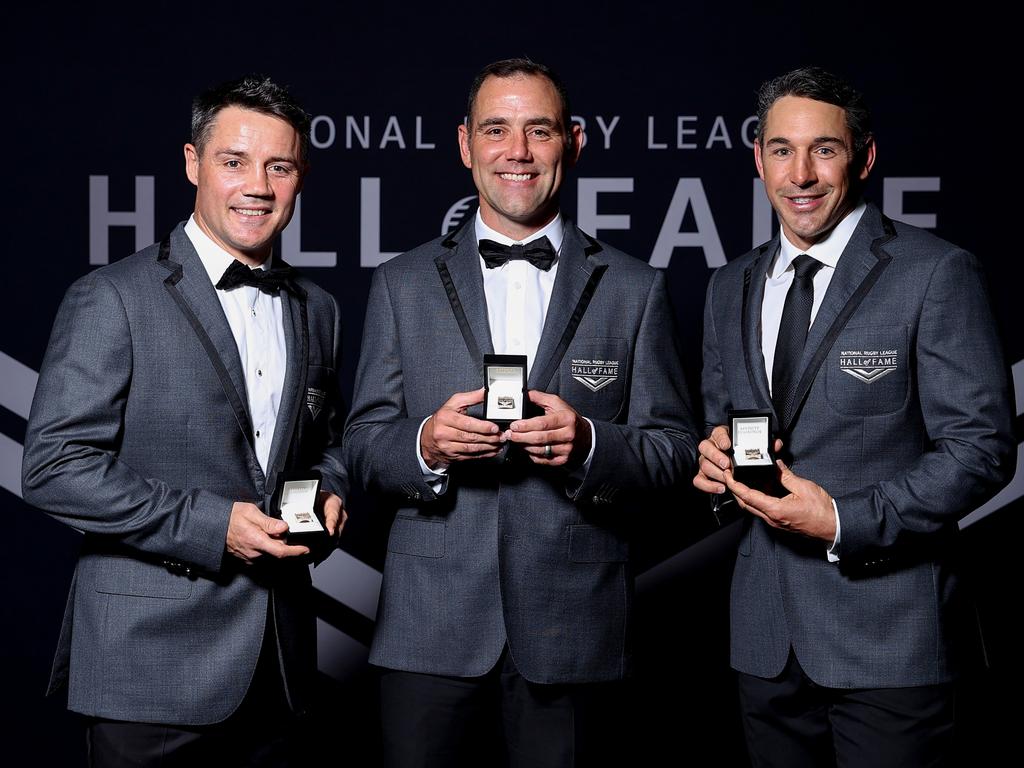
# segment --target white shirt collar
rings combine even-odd
[[[835,268],[866,208],[866,204],[862,200],[858,206],[840,221],[826,237],[805,250],[798,248],[787,239],[784,231],[780,232],[780,251],[775,263],[769,273],[772,278],[777,278],[782,275],[796,257],[804,253],[811,256],[828,267]]]
[[[564,234],[564,223],[560,212],[545,226],[522,241],[515,240],[491,228],[484,222],[478,208],[475,223],[475,233],[477,242],[483,239],[489,239],[504,245],[510,245],[528,242],[546,236],[557,254],[560,250]]]
[[[190,239],[212,283],[216,286],[226,271],[236,259],[213,241],[201,228],[197,223],[193,214],[189,219],[184,228],[185,233]],[[272,256],[263,265],[269,266]]]

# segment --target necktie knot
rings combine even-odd
[[[295,273],[294,269],[287,265],[276,266],[269,269],[261,269],[253,270],[238,260],[234,260],[216,284],[217,290],[230,290],[242,286],[251,286],[269,294],[277,294],[283,289],[291,293],[295,293],[295,286],[293,282]]]
[[[801,280],[808,279],[812,279],[817,272],[823,266],[822,262],[807,254],[801,254],[794,259],[793,264],[796,278]]]
[[[549,271],[556,258],[555,250],[546,235],[524,244],[504,245],[488,239],[481,239],[478,245],[480,254],[488,269],[499,267],[512,260],[526,260],[535,267],[543,271]]]

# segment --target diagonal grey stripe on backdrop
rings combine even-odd
[[[311,570],[314,586],[323,592],[371,620],[375,620],[382,577],[381,573],[339,548],[327,560]]]
[[[23,455],[23,449],[22,445],[0,433],[0,486],[22,499],[21,480],[21,467]]]
[[[33,370],[4,353],[0,351],[0,380],[5,384],[0,389],[0,405],[25,419],[28,418],[33,395],[39,375]]]

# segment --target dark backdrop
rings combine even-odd
[[[281,251],[340,299],[346,325],[343,387],[350,394],[372,264],[429,239],[472,212],[473,183],[457,157],[456,132],[470,79],[484,63],[527,54],[561,72],[588,135],[581,163],[565,187],[564,210],[598,237],[667,270],[693,386],[698,381],[702,298],[712,267],[743,253],[770,232],[749,146],[755,90],[762,79],[811,62],[843,73],[870,96],[880,155],[867,193],[893,216],[925,226],[977,253],[985,263],[1009,361],[1024,391],[1024,335],[1017,317],[1022,267],[1008,252],[1007,168],[1016,167],[1010,100],[1003,92],[1001,20],[977,2],[946,18],[931,8],[895,10],[884,5],[790,4],[756,12],[742,3],[592,3],[352,7],[348,4],[265,3],[186,5],[152,2],[131,11],[24,8],[10,13],[5,37],[7,185],[0,351],[0,508],[8,547],[2,562],[0,657],[6,662],[0,763],[83,765],[82,728],[60,700],[42,697],[80,537],[23,504],[18,475],[28,405],[56,306],[72,280],[163,235],[190,212],[194,193],[183,174],[181,147],[188,137],[189,101],[201,88],[255,69],[290,85],[316,119],[312,171]],[[727,660],[727,597],[734,529],[716,530],[703,501],[682,489],[670,514],[651,519],[638,546],[637,675],[622,728],[629,735],[633,765],[680,763],[711,750],[720,765],[746,765]],[[320,601],[321,749],[352,765],[376,764],[378,731],[372,672],[365,666],[387,525],[366,499],[354,498],[344,548],[314,575]],[[961,687],[958,753],[975,766],[993,763],[1015,726],[1018,631],[1012,624],[1022,581],[1014,556],[1022,541],[1020,476],[996,501],[964,521],[966,569],[987,643]]]

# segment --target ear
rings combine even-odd
[[[759,177],[764,181],[764,175],[762,151],[761,144],[759,139],[755,139],[754,144],[754,153],[755,165],[757,169]]]
[[[472,169],[472,160],[470,148],[470,140],[468,128],[464,122],[458,126],[458,138],[461,158],[464,165],[467,169]]]
[[[185,170],[186,176],[193,185],[198,186],[198,174],[199,154],[197,148],[191,143],[184,145]]]
[[[863,159],[862,165],[858,175],[859,179],[863,181],[867,179],[874,165],[876,157],[876,142],[872,135],[866,145],[861,151]]]
[[[584,135],[582,127],[579,123],[573,122],[571,128],[572,140],[573,138],[572,148],[569,157],[569,167],[574,166],[578,161],[583,147]]]

